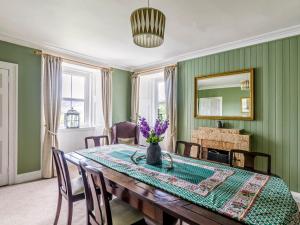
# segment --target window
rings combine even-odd
[[[139,115],[146,118],[149,122],[149,123],[153,124],[155,122],[156,118],[165,119],[166,117],[166,108],[165,89],[165,85],[164,81],[163,72],[158,72],[160,73],[155,73],[147,75],[143,75],[140,77],[140,81],[139,104]]]
[[[166,119],[166,106],[165,87],[164,76],[162,71],[157,73],[149,74],[140,76],[140,80],[139,101],[139,115],[146,118],[149,122],[150,126],[153,126],[157,118]],[[143,137],[140,137],[141,144],[147,145]]]
[[[156,90],[157,95],[156,100],[155,98],[156,104],[155,108],[157,109],[157,118],[162,119],[166,119],[166,106],[165,89],[165,84],[163,80],[157,80],[156,82],[156,86],[157,92]]]
[[[71,64],[63,63],[62,86],[62,99],[61,110],[60,127],[65,129],[64,122],[64,118],[65,114],[68,110],[72,108],[79,112],[80,116],[80,127],[94,127],[101,126],[103,123],[102,111],[101,94],[101,86],[100,71],[84,67]]]
[[[206,98],[200,98],[199,104],[200,114],[202,116],[212,116],[210,115],[217,116],[222,116],[222,97],[210,97]]]

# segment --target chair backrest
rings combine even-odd
[[[67,164],[64,153],[63,151],[53,148],[52,147],[53,157],[54,161],[56,170],[57,171],[58,185],[59,191],[67,197],[70,195],[72,195],[72,189],[71,185],[70,176]]]
[[[240,150],[231,150],[230,153],[230,166],[238,167],[243,169],[255,172],[264,173],[271,175],[271,155],[265,153],[255,152],[251,152]],[[255,170],[255,158],[258,157],[263,157],[267,159],[267,172],[266,172]],[[237,166],[234,165],[235,155],[236,154],[242,154],[244,157],[244,165],[243,167]]]
[[[91,140],[94,142],[94,147],[102,146],[101,145],[101,139],[104,139],[105,140],[105,144],[107,145],[109,144],[109,140],[107,135],[102,135],[100,136],[90,136],[85,138],[85,147],[87,148],[89,147],[88,143],[90,139]]]
[[[81,172],[83,179],[86,200],[88,223],[88,225],[100,225],[104,224],[104,220],[106,225],[112,225],[112,219],[110,206],[109,199],[109,195],[106,189],[104,177],[101,171],[84,163],[80,163]],[[100,188],[100,193],[96,189]],[[101,207],[101,201],[102,199],[102,203],[103,207]],[[99,193],[101,198],[99,200]]]
[[[179,149],[180,145],[184,145],[184,150],[182,155],[186,157],[191,157],[191,150],[193,146],[196,147],[196,158],[199,158],[200,157],[201,149],[201,145],[196,143],[189,142],[183,141],[178,141],[176,142],[175,153],[178,154],[179,154]]]
[[[112,138],[111,143],[113,144],[117,144],[118,142],[118,138],[134,138],[134,144],[138,144],[139,142],[139,128],[137,124],[132,122],[124,121],[126,122],[123,122],[117,123],[112,126],[111,137]]]

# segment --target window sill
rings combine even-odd
[[[101,127],[82,127],[78,128],[60,128],[58,129],[58,133],[68,133],[77,132],[90,131],[98,129],[101,129]]]

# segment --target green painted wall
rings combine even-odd
[[[18,174],[39,170],[40,168],[40,131],[41,123],[40,125],[41,111],[41,58],[33,54],[33,49],[28,48],[0,41],[0,61],[3,61],[18,64],[18,170]]]
[[[255,121],[225,121],[227,127],[234,128],[242,128],[253,134],[252,145],[253,150],[272,154],[272,172],[282,177],[289,185],[291,190],[296,191],[300,191],[300,88],[300,36],[283,39],[243,48],[185,61],[179,63],[178,68],[179,73],[178,90],[178,139],[190,140],[191,130],[200,126],[207,126],[212,127],[216,126],[216,121],[195,119],[193,116],[194,104],[194,77],[200,75],[205,75],[237,70],[254,67],[255,69]],[[264,167],[261,162],[258,167]]]
[[[241,110],[241,98],[244,97],[250,97],[250,92],[248,91],[244,91],[239,87],[233,87],[229,88],[219,88],[215,89],[199,90],[197,95],[201,98],[202,97],[222,97],[222,112],[223,116],[240,116],[242,115]]]
[[[37,56],[33,54],[33,49],[5,42],[0,41],[0,61],[10,62],[18,64],[18,74],[19,78],[18,95],[18,163],[18,174],[40,170],[40,163],[41,153],[40,149],[41,145],[40,141],[41,123],[41,57]],[[112,77],[113,83],[113,112],[112,119],[114,123],[121,121],[129,120],[130,116],[130,102],[131,88],[130,77],[131,73],[122,70],[114,69]]]
[[[113,85],[112,86],[112,94],[113,98],[112,107],[112,123],[114,123],[131,120],[130,119],[131,97],[131,73],[127,71],[117,69],[113,69],[112,80]]]

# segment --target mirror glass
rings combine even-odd
[[[196,78],[195,87],[196,85],[195,95],[195,99],[196,117],[210,119],[228,119],[251,120],[253,119],[253,70],[240,71],[221,74],[212,75],[201,77]]]

